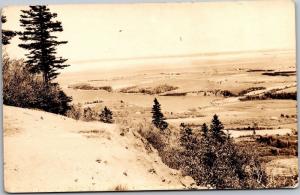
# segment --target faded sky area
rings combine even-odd
[[[184,64],[184,59],[197,56],[204,56],[211,53],[216,54],[232,52],[240,52],[270,50],[295,50],[295,17],[294,2],[287,0],[267,0],[262,1],[216,2],[188,3],[142,4],[113,4],[67,5],[50,6],[51,11],[58,14],[57,20],[62,22],[64,31],[58,35],[60,40],[66,40],[70,43],[59,47],[58,54],[69,59],[68,63],[71,64],[67,71],[85,70],[102,67],[111,68],[117,68],[122,65],[127,66],[148,61],[152,63],[180,61]],[[9,7],[4,9],[4,13],[9,21],[2,26],[6,29],[20,30],[19,21],[20,9],[26,9],[26,7]],[[11,57],[24,57],[24,50],[16,46],[19,42],[18,38],[14,38],[11,44],[5,49]]]

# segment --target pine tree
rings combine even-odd
[[[223,125],[216,114],[213,117],[210,128],[210,130],[212,134],[212,138],[216,140],[217,142],[222,143],[226,140],[226,136],[224,132],[223,131],[224,127]]]
[[[41,5],[35,6],[29,6],[29,10],[22,10],[20,22],[22,27],[24,27],[24,32],[21,32],[20,40],[21,40],[25,43],[19,44],[20,47],[30,51],[26,54],[27,58],[26,63],[31,73],[40,74],[40,72],[43,76],[44,84],[47,86],[52,80],[56,78],[59,73],[57,71],[66,67],[70,65],[63,64],[68,60],[61,57],[56,57],[56,47],[62,44],[66,44],[68,41],[57,41],[57,37],[52,33],[58,32],[62,32],[63,30],[61,22],[53,20],[57,17],[57,13],[51,13],[49,7]]]
[[[10,30],[6,30],[2,29],[2,43],[3,45],[7,45],[10,44],[10,39],[12,39],[15,35],[16,37],[16,32]],[[1,18],[2,25],[7,22],[6,16],[2,15]]]
[[[204,124],[203,122],[203,126],[202,124],[201,129],[203,137],[207,138],[208,136],[208,127],[205,122]]]
[[[112,111],[105,106],[103,110],[101,112],[99,116],[100,117],[100,121],[104,122],[105,123],[113,123],[113,115]]]
[[[187,126],[183,123],[181,123],[180,128],[181,129],[180,132],[181,136],[180,139],[180,145],[189,153],[193,153],[197,150],[196,149],[198,146],[197,138],[195,137],[191,128]]]
[[[164,121],[166,120],[165,119],[163,113],[161,111],[161,106],[157,99],[155,97],[154,102],[154,104],[152,110],[151,114],[152,113],[153,114],[152,117],[152,123],[158,128],[162,130],[164,130],[168,127],[168,123]]]

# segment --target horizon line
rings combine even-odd
[[[195,57],[212,56],[224,55],[237,54],[252,53],[271,52],[280,51],[284,52],[291,51],[297,51],[294,49],[266,49],[264,50],[255,50],[235,51],[215,52],[194,53],[192,54],[170,55],[154,56],[127,57],[119,58],[103,58],[87,60],[78,60],[68,62],[70,63],[92,63],[110,61],[123,61],[138,60],[157,59],[179,58]]]

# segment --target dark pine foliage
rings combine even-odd
[[[180,145],[183,149],[181,153],[179,161],[180,167],[184,173],[192,177],[195,181],[197,185],[204,186],[209,186],[218,189],[224,189],[228,188],[235,189],[263,188],[266,184],[266,176],[257,157],[252,153],[237,146],[231,138],[223,133],[223,126],[217,115],[214,115],[209,129],[205,123],[201,127],[201,136],[197,138],[192,129],[186,125],[182,124],[180,125],[181,130]]]
[[[10,44],[10,39],[12,39],[15,35],[16,37],[16,32],[10,30],[6,30],[2,29],[2,43],[3,45],[7,45]],[[2,25],[7,22],[6,16],[2,15],[1,18]]]
[[[224,127],[223,125],[216,114],[213,117],[212,122],[211,120],[211,125],[210,127],[212,135],[217,142],[223,143],[225,141],[226,137],[227,137],[223,131]]]
[[[194,134],[193,133],[192,129],[184,124],[185,123],[181,123],[180,128],[181,129],[180,132],[181,135],[180,140],[180,145],[189,153],[196,150],[199,145],[198,141]]]
[[[66,44],[68,41],[57,41],[57,37],[53,34],[56,32],[62,32],[63,30],[61,22],[53,20],[57,17],[57,13],[51,13],[49,7],[41,5],[37,5],[35,6],[29,6],[29,10],[22,10],[20,22],[22,27],[24,27],[24,32],[19,33],[21,34],[20,39],[24,42],[18,46],[29,51],[26,55],[27,57],[26,65],[28,66],[30,72],[33,73],[38,74],[42,73],[43,77],[44,84],[48,85],[51,80],[55,79],[59,73],[57,71],[66,67],[70,65],[63,64],[68,60],[61,57],[56,57],[56,47],[62,44]]]
[[[203,123],[202,127],[201,125],[201,130],[203,137],[208,137],[208,125],[207,127],[206,123]]]
[[[168,127],[168,123],[165,120],[165,118],[162,112],[161,111],[161,106],[157,99],[155,97],[154,101],[154,105],[153,105],[151,113],[152,113],[152,122],[155,126],[156,127],[160,129],[160,130],[164,130]]]
[[[99,118],[100,116],[100,121],[101,121],[105,123],[113,123],[113,115],[112,111],[105,106],[101,113],[100,112]]]

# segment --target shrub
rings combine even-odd
[[[220,94],[225,97],[236,97],[237,95],[232,92],[228,90],[224,90],[220,91]]]
[[[83,119],[86,121],[90,121],[94,120],[95,113],[90,107],[86,107],[85,109],[84,107],[83,114]]]
[[[105,123],[113,123],[113,114],[110,109],[108,109],[105,105],[105,107],[101,112],[99,116],[100,117],[100,121],[104,122]]]
[[[79,120],[82,116],[82,108],[81,104],[76,104],[78,105],[72,105],[70,109],[67,111],[66,116],[70,118],[72,118],[76,120]]]
[[[10,60],[9,57],[4,55],[3,58],[3,103],[7,105],[28,108],[35,108],[58,114],[65,114],[71,108],[69,104],[72,100],[72,98],[67,96],[60,88],[57,83],[51,83],[47,86],[45,86],[40,75],[32,75],[25,66],[23,60]]]
[[[166,146],[166,144],[165,144],[163,136],[162,137],[161,133],[153,131],[147,131],[144,135],[144,136],[149,143],[156,149],[159,151],[163,151]]]

